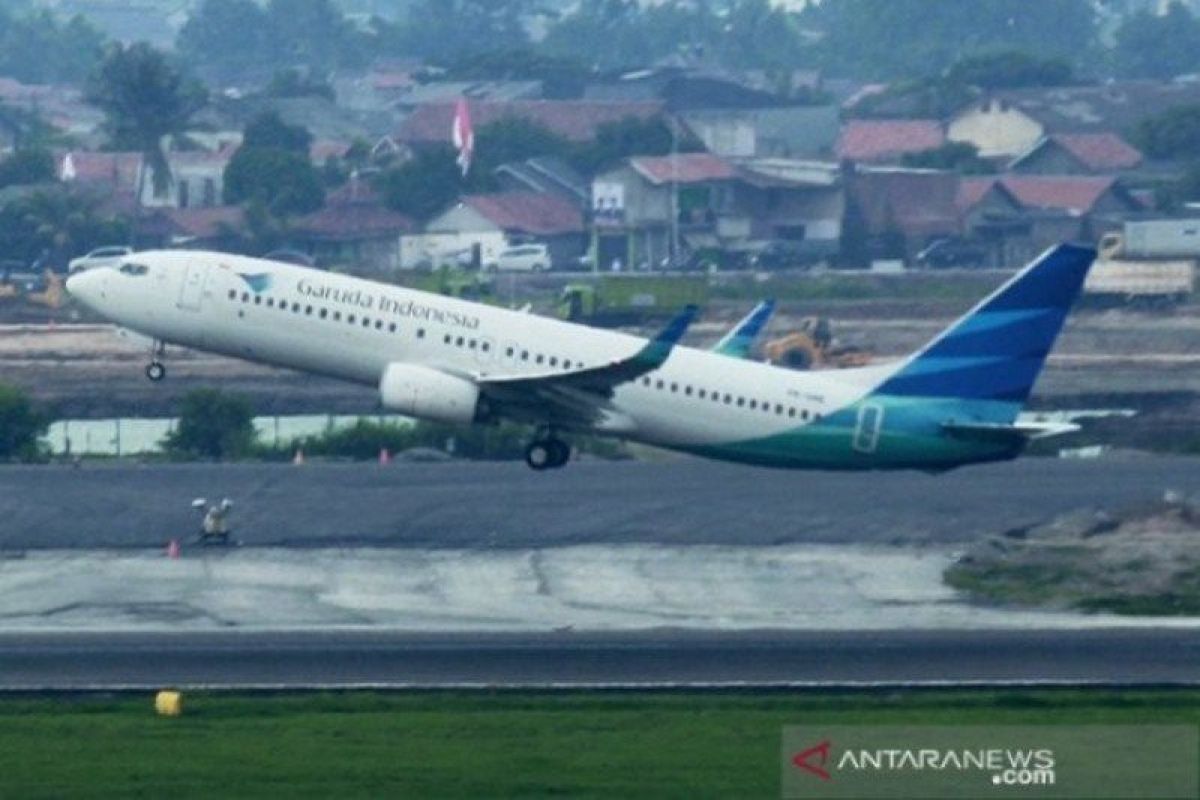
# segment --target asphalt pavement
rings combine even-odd
[[[730,686],[928,686],[1001,684],[1186,685],[1200,684],[1200,630],[1159,628],[1056,631],[747,632],[742,634],[664,631],[611,634],[418,634],[372,631],[166,633],[0,634],[0,691],[153,689],[164,687],[241,688],[245,689],[478,687],[559,688]]]
[[[803,543],[941,544],[963,542],[1081,508],[1121,509],[1160,498],[1165,490],[1200,493],[1200,458],[1127,457],[1086,460],[1031,458],[931,475],[916,472],[850,473],[776,471],[688,459],[660,463],[580,461],[553,472],[535,473],[518,463],[447,463],[171,464],[97,464],[0,467],[0,549],[158,547],[171,538],[193,537],[200,523],[192,499],[230,497],[236,504],[231,520],[237,537],[250,546],[318,547],[367,545],[438,548],[517,548],[602,543],[722,544],[759,545]]]

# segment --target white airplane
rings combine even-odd
[[[584,433],[612,436],[729,461],[790,468],[943,470],[963,464],[1014,458],[1030,439],[1049,432],[1049,428],[1017,419],[1096,253],[1091,249],[1063,244],[1049,250],[916,353],[894,363],[850,369],[799,372],[677,345],[698,310],[689,306],[652,340],[289,264],[210,252],[154,251],[131,254],[116,267],[100,267],[70,276],[66,288],[77,301],[99,314],[154,341],[147,377],[161,381],[166,343],[324,375],[377,387],[384,407],[416,418],[462,424],[509,419],[537,426],[525,459],[536,470],[563,467],[571,453],[561,434]]]

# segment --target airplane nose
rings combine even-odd
[[[92,269],[69,276],[65,284],[65,288],[70,296],[84,305],[94,308],[97,301],[103,297],[106,280],[105,274],[108,270],[102,269]]]

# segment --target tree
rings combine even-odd
[[[503,164],[539,156],[556,156],[565,157],[570,153],[572,145],[566,139],[542,125],[533,121],[518,117],[507,117],[479,127],[475,132],[475,144],[474,161],[468,176],[468,186],[477,191],[495,190],[494,170]]]
[[[543,44],[547,52],[564,57],[582,58],[598,69],[609,70],[642,66],[679,53],[682,46],[694,53],[706,53],[722,33],[720,21],[706,4],[694,4],[680,0],[671,0],[643,8],[636,0],[582,0],[574,11],[566,15],[550,29]]]
[[[420,220],[426,220],[445,208],[461,193],[464,187],[463,179],[456,161],[456,152],[448,145],[442,145],[422,153],[412,160],[386,170],[376,177],[374,184],[389,207]]]
[[[164,447],[170,453],[190,457],[221,459],[237,458],[246,455],[253,447],[256,437],[251,406],[245,398],[213,389],[200,389],[189,392],[183,399],[178,422],[175,428],[164,440]]]
[[[586,175],[592,175],[631,156],[638,155],[655,156],[669,154],[675,145],[680,153],[701,149],[699,142],[689,135],[679,136],[677,141],[673,143],[673,134],[665,121],[658,117],[646,119],[631,116],[621,120],[604,124],[598,127],[594,141],[577,146],[571,160],[578,169]]]
[[[276,217],[307,213],[321,208],[324,202],[324,192],[319,174],[306,155],[275,148],[242,146],[235,154],[224,172],[224,201],[229,204],[252,202],[260,203]]]
[[[821,66],[830,71],[867,79],[913,78],[939,74],[963,55],[1005,49],[1018,49],[1069,60],[1073,63],[1093,63],[1098,42],[1096,13],[1088,0],[970,0],[828,0],[808,7],[802,16],[805,27],[824,34],[818,49]]]
[[[962,58],[951,65],[945,76],[947,80],[988,90],[1042,86],[1058,86],[1070,83],[1073,76],[1071,64],[1060,58],[1041,58],[1019,50],[1001,50]]]
[[[192,115],[206,104],[206,92],[200,84],[187,78],[167,61],[163,54],[146,43],[139,43],[126,47],[119,44],[112,46],[98,70],[89,82],[87,96],[89,101],[107,115],[105,124],[111,145],[117,149],[138,150],[146,156],[156,191],[164,191],[169,184],[170,177],[162,142],[167,135],[183,133]]]
[[[55,263],[64,264],[66,260],[99,246],[129,241],[130,231],[128,221],[119,217],[102,215],[90,199],[72,194],[59,186],[37,191],[0,206],[0,251],[8,257],[32,262],[47,252]]]
[[[389,52],[413,55],[440,65],[458,62],[477,54],[526,47],[530,42],[524,19],[538,7],[534,0],[511,0],[501,3],[490,0],[414,0],[406,20],[396,25],[388,26],[378,22],[382,49]]]
[[[1117,71],[1124,77],[1166,79],[1200,69],[1200,22],[1180,2],[1170,4],[1166,14],[1158,16],[1143,11],[1130,17],[1116,33],[1113,57]]]
[[[12,185],[27,185],[54,181],[56,177],[55,161],[49,150],[41,148],[25,148],[16,150],[7,158],[0,162],[0,187]]]
[[[267,111],[257,116],[245,127],[242,146],[248,148],[267,148],[281,150],[307,156],[312,142],[312,136],[308,130],[302,126],[288,124],[274,111]]]
[[[260,68],[266,46],[267,18],[265,11],[253,0],[205,0],[181,27],[176,43],[177,49],[183,59],[194,68],[224,83],[237,79]]]
[[[1145,118],[1139,122],[1133,135],[1134,143],[1147,155],[1153,158],[1200,160],[1200,105],[1191,104],[1174,107],[1157,115]]]
[[[38,438],[45,433],[50,421],[49,417],[35,408],[25,393],[16,387],[0,383],[0,459],[31,460],[39,455]]]
[[[365,66],[371,52],[359,34],[330,0],[270,0],[266,8],[266,41],[269,63],[279,66],[304,68],[311,74],[325,75],[340,66],[349,67]]]
[[[978,149],[972,144],[964,142],[948,142],[940,147],[903,155],[902,164],[910,167],[956,171],[962,174],[989,174],[995,171],[991,164],[979,156]]]
[[[0,7],[0,73],[28,83],[80,82],[93,71],[103,55],[104,36],[83,17],[77,15],[61,23],[49,10],[16,12]]]

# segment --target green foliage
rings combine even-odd
[[[61,22],[51,11],[21,10],[17,12],[0,7],[0,74],[28,83],[80,82],[90,74],[102,57],[104,36],[82,16],[77,15]]]
[[[224,172],[224,201],[229,204],[252,202],[260,203],[276,217],[307,213],[321,208],[325,200],[321,177],[306,155],[279,149],[242,146],[231,159]]]
[[[128,220],[102,214],[91,200],[68,192],[59,186],[36,191],[27,196],[16,199],[0,207],[0,250],[6,257],[32,262],[44,253],[50,253],[58,263],[64,264],[68,258],[84,253],[98,246],[128,241],[130,234]]]
[[[197,82],[187,78],[169,62],[162,53],[146,43],[137,43],[127,47],[119,44],[111,46],[95,74],[90,78],[87,89],[87,100],[106,114],[105,126],[112,146],[116,149],[141,151],[147,157],[156,189],[165,189],[170,178],[161,143],[165,136],[184,132],[192,115],[207,103],[206,90]]]
[[[902,117],[936,119],[944,119],[965,106],[978,96],[977,90],[959,81],[942,78],[897,81],[882,92],[865,98],[851,110],[854,117]]]
[[[1157,185],[1154,190],[1156,207],[1161,210],[1171,212],[1177,210],[1186,203],[1200,201],[1200,161],[1192,161],[1185,168],[1182,175],[1176,180]],[[1200,453],[1200,447],[1195,447],[1195,451]]]
[[[267,96],[282,98],[307,97],[321,97],[333,102],[335,98],[335,91],[329,83],[307,77],[298,69],[285,69],[275,73],[267,87],[266,92]]]
[[[179,456],[220,459],[238,458],[250,452],[255,440],[252,408],[245,398],[213,389],[198,389],[188,393],[183,399],[177,427],[163,440],[164,447],[168,453]]]
[[[258,67],[261,62],[266,44],[266,14],[254,0],[204,0],[180,30],[176,43],[177,51],[188,64],[221,82],[233,79]]]
[[[804,14],[804,25],[823,34],[819,49],[821,66],[833,73],[875,80],[938,75],[966,54],[1014,48],[1076,63],[1092,63],[1097,41],[1097,19],[1089,0],[970,0],[831,0],[810,7]]]
[[[1200,69],[1200,22],[1181,3],[1172,3],[1165,15],[1159,16],[1143,11],[1130,17],[1116,33],[1113,51],[1113,60],[1118,71],[1123,77],[1166,79]]]
[[[387,169],[375,178],[374,184],[389,207],[420,220],[426,220],[446,208],[466,188],[461,173],[455,161],[455,151],[450,145],[443,145],[422,153],[415,158],[398,166]]]
[[[376,21],[382,54],[415,56],[433,63],[452,64],[475,55],[491,51],[519,49],[528,45],[530,40],[523,21],[524,16],[539,6],[535,0],[511,0],[501,3],[490,0],[414,0],[406,21],[393,25]]]
[[[56,177],[54,158],[49,151],[41,148],[19,149],[0,162],[0,187],[15,185],[27,185],[54,181]]]
[[[576,147],[570,158],[575,167],[586,175],[593,175],[616,164],[625,158],[635,155],[655,156],[668,154],[672,147],[672,132],[661,118],[642,119],[635,117],[628,117],[622,120],[605,124],[598,127],[595,140]],[[700,145],[692,137],[684,135],[677,144],[680,152],[687,152],[700,149]]]
[[[1160,114],[1145,118],[1140,121],[1133,135],[1133,141],[1146,155],[1153,158],[1199,160],[1200,156],[1200,105],[1184,105],[1174,107]]]
[[[905,154],[902,159],[904,166],[955,171],[964,174],[992,174],[995,170],[991,164],[979,156],[977,147],[967,142],[948,142],[939,147],[915,153]]]
[[[269,0],[266,8],[264,34],[268,63],[278,66],[302,67],[314,74],[326,74],[338,67],[365,67],[369,54],[369,48],[365,46],[358,31],[341,13],[332,0]]]
[[[530,427],[507,422],[496,425],[472,425],[456,426],[420,421],[412,423],[382,422],[364,418],[358,420],[353,426],[331,430],[317,436],[307,437],[286,448],[288,455],[298,445],[308,456],[339,457],[361,460],[375,460],[383,447],[394,455],[413,448],[427,448],[440,451],[451,450],[454,456],[475,460],[517,460],[523,458],[525,447],[532,437]],[[578,449],[600,457],[615,458],[625,455],[622,446],[611,440],[580,436],[571,438],[572,444]]]
[[[267,111],[257,116],[245,126],[242,146],[247,148],[262,149],[276,149],[307,156],[312,142],[312,136],[305,127],[285,123],[275,111]]]
[[[39,457],[41,453],[38,442],[39,437],[45,433],[50,420],[48,416],[35,408],[25,393],[16,387],[0,383],[0,460],[32,460]]]
[[[1072,64],[1061,58],[1042,58],[1023,51],[1013,50],[1003,50],[966,57],[955,62],[946,73],[946,80],[990,90],[1014,88],[1065,85],[1070,83],[1073,77]]]
[[[526,119],[513,117],[501,119],[475,129],[475,156],[467,180],[474,191],[487,191],[496,188],[493,173],[496,168],[505,163],[520,161],[537,156],[569,156],[571,149],[570,142],[541,125]]]

